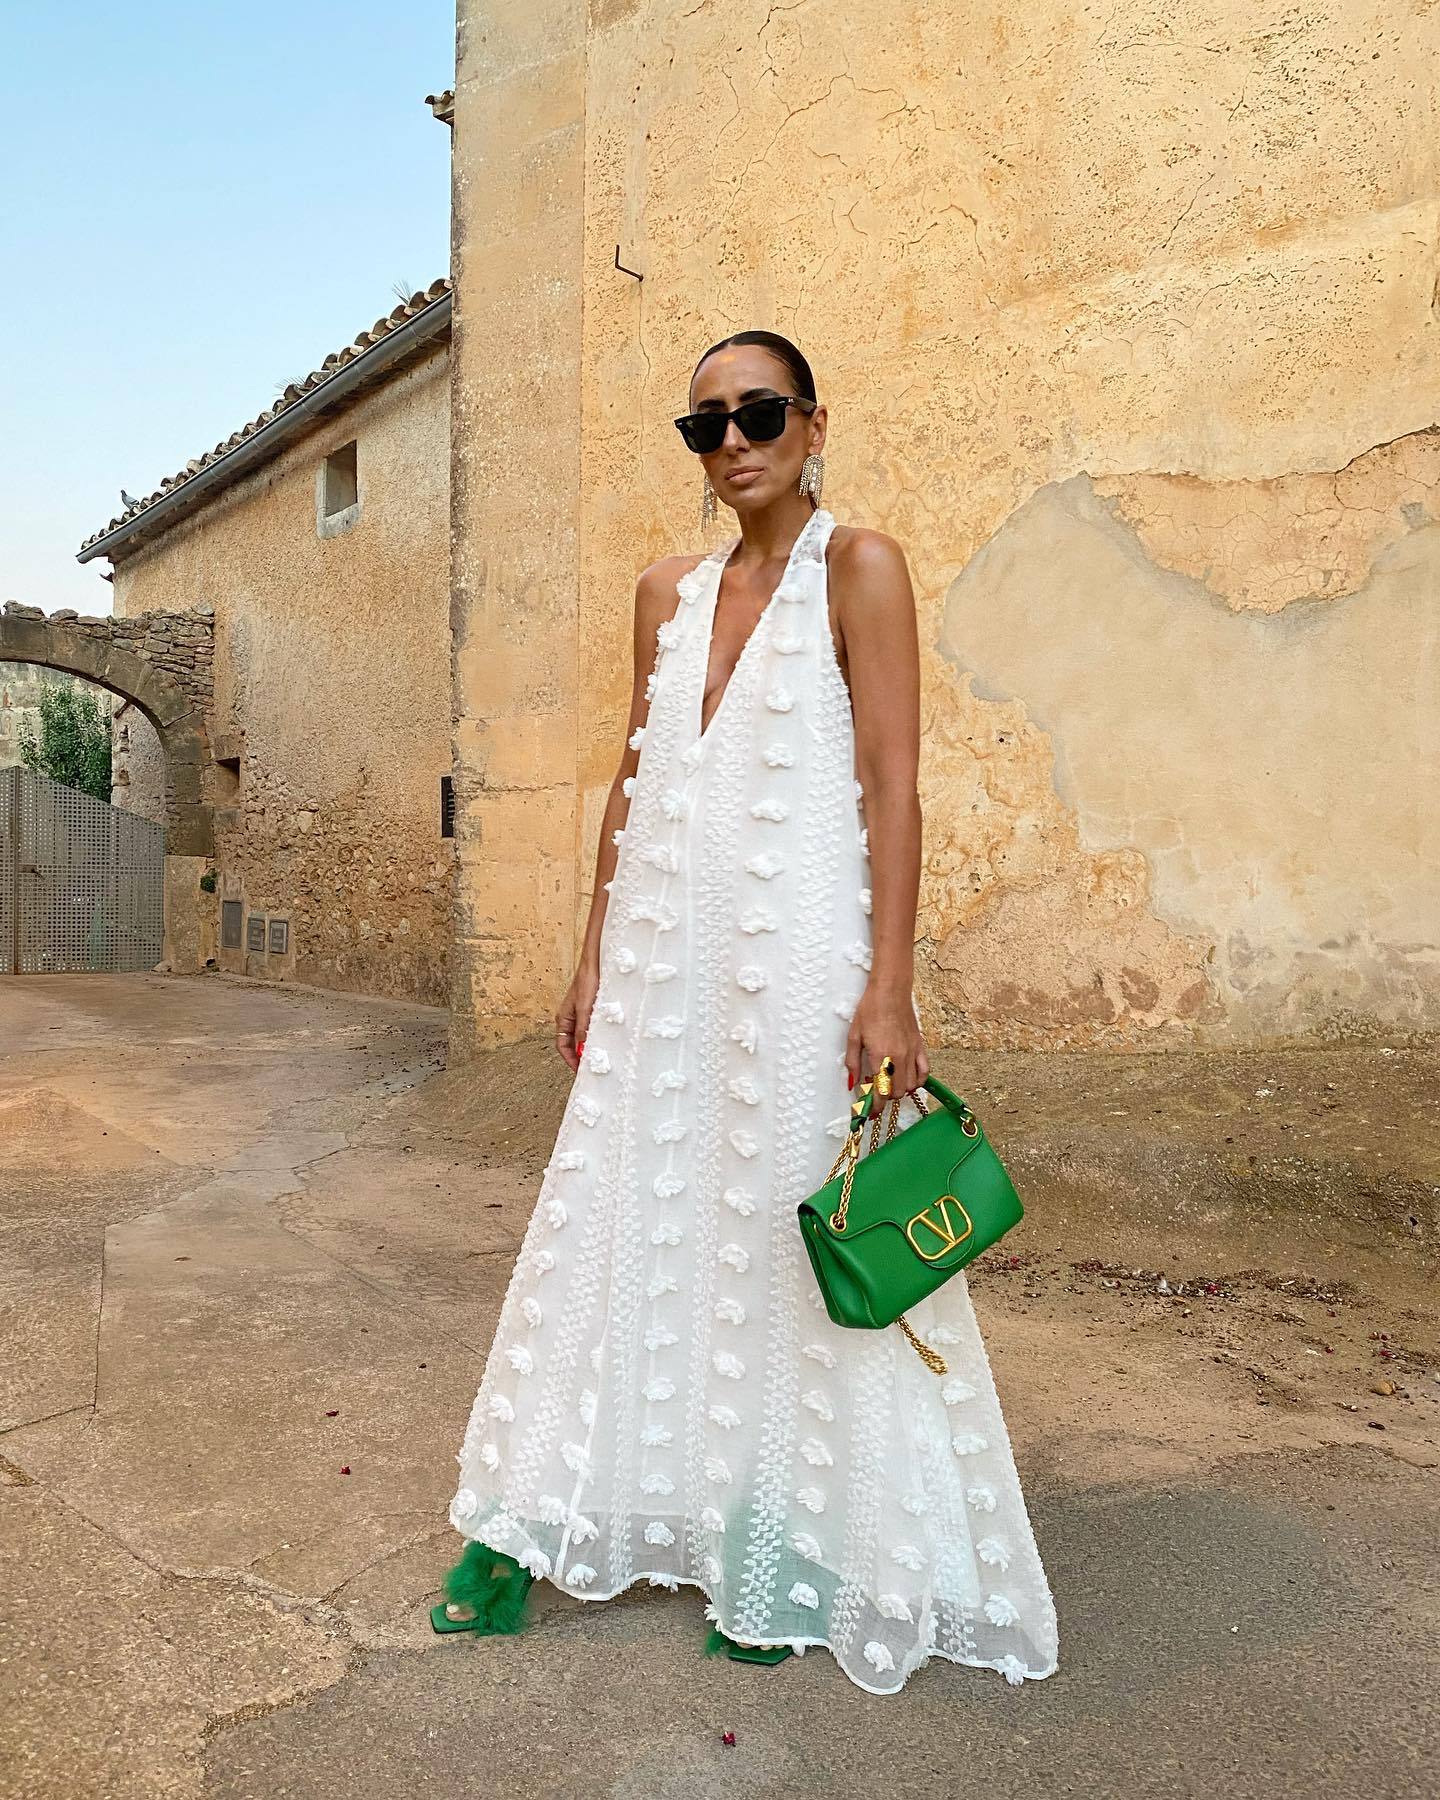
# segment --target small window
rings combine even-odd
[[[352,441],[326,456],[320,473],[319,488],[320,528],[340,529],[352,522],[359,509],[357,443]]]
[[[440,779],[440,826],[442,838],[453,838],[455,834],[455,805],[453,776],[443,774]]]
[[[266,920],[264,916],[251,914],[247,920],[247,952],[264,953],[266,940]]]
[[[221,908],[221,947],[227,949],[238,949],[241,944],[242,914],[242,903],[238,900],[223,900]]]
[[[271,918],[269,922],[268,954],[284,957],[288,950],[288,920]]]

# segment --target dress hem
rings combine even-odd
[[[934,1659],[957,1666],[995,1671],[1006,1676],[1007,1685],[1021,1686],[1026,1681],[1044,1680],[1058,1671],[1058,1657],[1053,1657],[1045,1667],[1032,1669],[1022,1663],[1019,1681],[1012,1681],[1004,1666],[1004,1660],[962,1657],[937,1647],[926,1648],[920,1656],[899,1666],[900,1679],[894,1687],[876,1687],[851,1673],[826,1637],[775,1636],[763,1638],[739,1636],[728,1628],[722,1615],[713,1621],[732,1641],[749,1646],[787,1646],[800,1653],[811,1647],[828,1650],[843,1676],[862,1691],[883,1698],[902,1692],[911,1674]],[[701,1592],[718,1615],[719,1605],[709,1586],[698,1576],[679,1576],[662,1570],[638,1570],[621,1586],[605,1592],[574,1588],[549,1576],[540,1577],[562,1594],[582,1602],[602,1603],[616,1599],[644,1580],[672,1591],[680,1587],[692,1587]],[[468,1541],[485,1542],[487,1548],[496,1549],[478,1534],[455,1530]]]

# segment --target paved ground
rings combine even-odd
[[[439,1013],[216,978],[54,977],[0,982],[0,1788],[8,1796],[464,1796],[713,1800],[871,1794],[1021,1796],[1431,1796],[1440,1743],[1432,1708],[1440,1671],[1440,1327],[1430,1290],[1440,1194],[1440,1062],[1433,1047],[1397,1045],[1206,1056],[939,1056],[936,1072],[971,1097],[1015,1172],[1029,1211],[1010,1248],[975,1271],[973,1286],[1061,1617],[1061,1672],[1016,1690],[987,1675],[935,1664],[888,1701],[857,1692],[822,1651],[769,1670],[702,1658],[699,1599],[645,1591],[599,1607],[553,1596],[520,1640],[434,1639],[425,1612],[457,1544],[445,1519],[459,1435],[565,1093],[566,1070],[543,1045],[445,1074]]]

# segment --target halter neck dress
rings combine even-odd
[[[679,580],[677,613],[661,626],[600,947],[600,981],[582,1058],[504,1300],[463,1443],[451,1524],[583,1600],[611,1598],[637,1582],[701,1588],[708,1616],[733,1640],[826,1647],[858,1687],[891,1694],[929,1657],[998,1670],[1014,1684],[1055,1670],[1056,1618],[963,1274],[908,1315],[920,1336],[943,1349],[950,1373],[933,1375],[898,1331],[845,1330],[828,1321],[802,1245],[795,1206],[822,1183],[849,1124],[845,1037],[871,961],[868,856],[850,702],[829,631],[826,547],[835,519],[816,509],[797,537],[783,575],[703,730],[702,705],[718,589],[735,537]],[[904,1101],[901,1128],[919,1115]]]

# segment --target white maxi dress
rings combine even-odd
[[[908,1315],[950,1367],[937,1378],[898,1331],[840,1329],[826,1317],[802,1244],[795,1205],[825,1179],[849,1120],[845,1036],[871,961],[868,856],[848,691],[834,654],[828,619],[826,546],[835,519],[814,511],[703,732],[701,710],[717,593],[734,538],[679,580],[676,615],[662,626],[601,941],[600,982],[581,1061],[508,1288],[463,1442],[451,1524],[581,1599],[609,1599],[637,1582],[701,1588],[708,1616],[738,1641],[826,1646],[855,1685],[891,1694],[929,1657],[1001,1671],[1014,1684],[1056,1669],[1056,1618],[963,1273]],[[920,1115],[903,1101],[902,1130]]]

